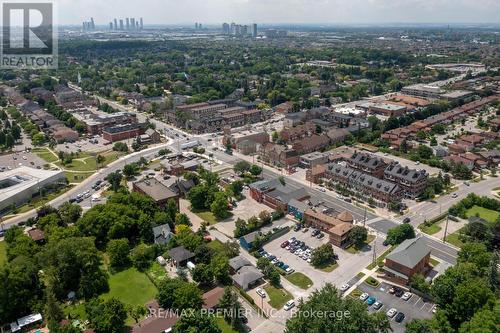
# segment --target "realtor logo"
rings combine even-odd
[[[56,30],[54,22],[54,5],[51,1],[35,2],[28,2],[4,1],[1,7],[2,11],[1,15],[2,21],[1,61],[0,68],[25,69],[53,69],[57,67],[57,39]]]

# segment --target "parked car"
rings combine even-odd
[[[281,244],[281,248],[285,248],[289,245],[289,241],[286,241]]]
[[[363,294],[359,296],[359,299],[364,302],[365,301],[369,298],[369,294],[367,293],[363,293]]]
[[[408,292],[405,292],[402,296],[401,298],[406,301],[407,301],[412,297],[412,293]]]
[[[295,304],[294,300],[289,300],[284,306],[284,310],[287,311],[294,307],[295,305]]]
[[[397,309],[393,308],[392,308],[386,312],[386,315],[390,318],[394,317],[396,315],[397,311]]]
[[[370,296],[366,301],[366,302],[369,306],[373,305],[376,301],[376,299],[372,296]]]
[[[346,283],[340,286],[340,291],[344,293],[352,287],[348,284]]]
[[[405,317],[404,313],[400,312],[396,315],[395,320],[396,322],[401,323],[405,318]]]
[[[402,297],[404,294],[404,290],[400,289],[398,289],[395,293],[394,295],[397,297]]]
[[[295,270],[289,267],[285,269],[285,273],[288,274],[292,274],[294,271]]]
[[[324,233],[321,233],[321,232],[315,237],[318,239],[322,239],[324,237]]]
[[[453,193],[452,196],[452,198],[457,198],[458,196],[458,194],[457,193]]]
[[[261,298],[266,298],[266,295],[264,291],[262,290],[264,289],[258,288],[257,287],[256,292]]]
[[[302,232],[304,233],[308,232],[309,229],[307,227],[303,229]]]
[[[412,220],[408,217],[407,217],[403,219],[403,223],[408,223]]]
[[[376,301],[373,305],[373,309],[378,310],[383,306],[383,303],[379,302],[381,301]]]

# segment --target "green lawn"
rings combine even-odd
[[[21,214],[42,206],[59,196],[62,195],[72,188],[72,186],[67,186],[63,188],[61,188],[57,191],[49,193],[45,196],[46,197],[33,199],[32,201],[21,206],[17,208],[15,212],[18,214]]]
[[[152,279],[154,280],[157,285],[162,281],[166,279],[167,277],[165,269],[156,261],[155,261],[148,270],[147,272]]]
[[[223,244],[222,242],[216,239],[208,243],[207,246],[213,250],[218,253],[221,252]]]
[[[104,299],[108,299],[114,296],[125,304],[136,305],[143,305],[150,300],[154,298],[157,292],[157,289],[144,273],[138,271],[133,267],[115,274],[110,274],[109,283],[110,291],[107,293],[100,296]]]
[[[284,289],[279,289],[269,284],[264,287],[264,289],[269,296],[270,300],[269,299],[269,303],[273,308],[277,309],[281,309],[285,304],[285,303],[293,298],[291,294],[287,291]]]
[[[58,159],[58,157],[51,152],[46,148],[35,148],[31,150],[33,151],[32,152],[42,159],[48,163],[52,163],[57,161]]]
[[[438,260],[431,258],[430,259],[430,264],[434,267],[436,267],[440,262]]]
[[[446,236],[446,242],[447,242],[457,247],[461,248],[464,244],[459,238],[459,230],[455,232]]]
[[[2,266],[7,262],[6,245],[5,241],[1,241],[0,244],[0,266]]]
[[[420,224],[418,227],[421,231],[429,235],[432,235],[440,231],[441,230],[441,226],[439,225],[445,220],[440,220],[442,221],[439,221],[430,225],[431,226],[427,226],[424,224]]]
[[[498,212],[491,210],[478,206],[475,205],[466,212],[467,217],[476,216],[478,213],[480,217],[490,222],[495,222],[498,217],[499,215],[500,217],[500,212]]]
[[[193,212],[197,215],[202,219],[211,225],[215,224],[217,223],[217,219],[215,217],[212,212],[208,211],[203,211],[201,212]]]
[[[67,178],[70,183],[79,183],[94,174],[94,172],[75,172],[65,171],[66,178]]]
[[[247,332],[243,329],[235,330],[230,324],[226,322],[222,316],[216,316],[215,319],[217,325],[221,331],[221,333],[232,333]]]
[[[62,167],[68,170],[73,171],[97,171],[96,157],[88,155],[87,153],[79,153],[78,156],[73,159],[71,163],[63,165],[59,161],[57,164]],[[110,151],[99,154],[105,158],[104,162],[100,166],[105,166],[118,159],[121,155],[121,153],[112,151]]]
[[[371,277],[369,277],[365,280],[365,284],[366,283],[371,286],[374,287],[378,287],[380,284],[380,282],[376,279],[370,276]]]
[[[362,278],[366,275],[364,274],[366,273],[360,272],[359,273],[358,272],[356,276],[361,279]]]
[[[64,304],[62,305],[62,309],[65,315],[69,316],[73,319],[77,319],[81,321],[85,321],[86,320],[85,303],[81,302],[83,303],[73,304]]]
[[[367,239],[362,245],[358,246],[353,244],[346,248],[346,251],[352,254],[355,254],[362,250],[365,246],[369,244],[375,239],[375,235],[368,235]]]
[[[329,273],[336,269],[339,265],[337,262],[333,262],[329,264],[322,267],[319,267],[317,268],[324,272]]]
[[[382,255],[378,257],[376,262],[371,264],[367,266],[367,269],[371,270],[372,269],[377,265],[381,263],[382,265],[384,262],[385,258],[395,247],[396,246],[391,246],[390,248],[385,251]]]
[[[307,289],[313,285],[313,283],[310,278],[303,274],[299,272],[295,272],[291,274],[284,277],[293,284],[303,289]]]

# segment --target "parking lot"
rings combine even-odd
[[[42,168],[46,162],[34,154],[30,153],[17,152],[19,153],[14,153],[0,156],[0,169],[7,170],[16,168],[20,166],[26,166],[34,168],[38,167]]]
[[[326,235],[321,239],[311,236],[311,228],[306,232],[302,231],[306,229],[302,229],[298,232],[292,231],[281,237],[267,244],[263,247],[265,251],[277,257],[277,259],[284,262],[292,268],[298,271],[306,271],[313,269],[310,263],[291,252],[285,248],[282,248],[281,245],[293,237],[295,237],[297,241],[304,242],[304,245],[310,247],[310,253],[314,249],[328,242],[328,238]]]
[[[57,151],[62,151],[68,153],[82,151],[91,153],[94,152],[100,152],[108,150],[112,148],[113,144],[107,144],[106,146],[107,141],[100,136],[96,136],[95,138],[82,139],[72,143],[69,142],[57,145],[55,149]]]
[[[383,306],[378,310],[374,310],[372,306],[369,307],[369,312],[380,311],[386,313],[389,309],[394,308],[399,312],[405,313],[405,319],[400,323],[395,322],[395,316],[390,319],[393,332],[405,332],[405,324],[413,319],[426,319],[431,318],[433,314],[432,311],[434,304],[429,302],[425,302],[420,296],[413,294],[411,298],[406,301],[401,298],[389,293],[391,285],[383,282],[377,289],[364,283],[357,287],[361,291],[367,293],[378,301],[382,302]]]

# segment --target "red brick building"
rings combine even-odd
[[[388,277],[392,278],[400,282],[407,283],[414,274],[425,274],[429,267],[430,255],[430,248],[425,243],[424,239],[422,237],[410,239],[404,241],[386,257],[384,269]]]

